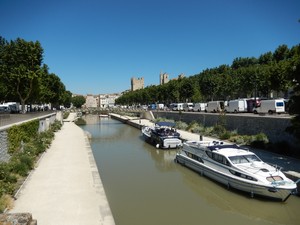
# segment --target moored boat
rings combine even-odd
[[[225,185],[229,188],[233,188],[241,191],[250,193],[251,197],[260,196],[274,199],[282,201],[286,201],[291,194],[295,192],[297,187],[295,182],[286,177],[282,171],[277,167],[262,161],[257,155],[250,151],[242,148],[236,145],[225,144],[222,142],[215,141],[211,142],[197,141],[188,141],[183,144],[183,148],[176,155],[175,161],[200,173],[212,179]]]
[[[178,148],[182,146],[182,142],[180,138],[180,135],[174,127],[175,127],[175,123],[167,122],[159,122],[152,126],[143,126],[142,129],[142,134],[145,140],[146,141],[153,145],[157,148],[167,149]]]

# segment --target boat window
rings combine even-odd
[[[254,181],[258,181],[256,178],[249,176],[233,170],[229,170],[230,172],[231,173],[236,176],[246,179]]]
[[[239,156],[233,156],[229,157],[229,158],[233,164],[237,164],[248,163],[256,161],[262,161],[255,155],[243,155]]]
[[[223,160],[223,164],[228,165],[226,166],[231,166],[228,160],[224,157]]]
[[[215,153],[212,153],[212,156],[213,160],[214,160],[225,165],[230,166],[230,164],[228,160],[227,161],[226,157],[223,156]]]
[[[222,163],[223,161],[223,156],[222,156],[218,154],[213,153],[213,159],[218,162]]]
[[[201,159],[202,158],[189,152],[186,152],[186,154],[188,157],[203,163],[203,160]]]
[[[255,155],[246,155],[243,157],[247,157],[246,158],[249,162],[260,161],[262,161]]]
[[[229,157],[229,158],[233,164],[237,164],[248,163],[250,162],[243,156],[233,156]]]
[[[276,181],[280,181],[284,179],[283,178],[279,176],[272,176],[265,178],[270,182]]]
[[[211,159],[212,157],[212,152],[210,151],[206,151],[206,153]]]

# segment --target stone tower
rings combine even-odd
[[[161,85],[165,84],[169,82],[169,75],[166,73],[162,73],[161,71],[160,76],[160,85]]]
[[[131,80],[131,91],[134,91],[139,89],[143,89],[144,87],[144,79],[143,77],[139,78],[135,79],[137,78],[132,77]]]

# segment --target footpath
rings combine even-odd
[[[37,224],[46,225],[113,225],[115,224],[97,167],[88,139],[83,130],[73,123],[76,114],[71,113],[59,132],[57,132],[50,148],[44,153],[37,166],[30,174],[23,186],[17,194],[15,203],[13,209],[8,213],[22,213],[27,212],[31,213],[33,218],[37,220]]]

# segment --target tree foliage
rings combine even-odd
[[[175,102],[205,102],[213,100],[226,100],[249,97],[270,97],[272,92],[274,98],[278,92],[288,97],[292,90],[292,95],[290,103],[290,112],[296,114],[292,122],[293,126],[288,130],[300,139],[300,52],[300,45],[296,45],[289,49],[286,45],[281,45],[273,52],[262,53],[258,58],[252,57],[239,57],[234,59],[231,65],[221,65],[217,67],[203,70],[201,73],[188,77],[170,81],[163,85],[147,87],[145,89],[128,92],[116,100],[116,104],[136,105],[143,104],[147,105],[158,102],[168,104]]]
[[[192,101],[194,102],[216,100],[228,100],[237,98],[252,97],[270,97],[273,92],[276,98],[276,93],[282,93],[286,95],[295,87],[295,75],[296,71],[292,71],[297,65],[299,46],[294,46],[290,49],[285,45],[281,45],[273,52],[262,53],[258,58],[252,57],[238,57],[234,59],[231,65],[221,65],[217,67],[203,70],[201,73],[188,77],[181,78],[177,80],[172,80],[163,85],[147,87],[141,90],[131,91],[118,98],[116,102],[120,104],[134,105],[141,104],[149,104],[159,102],[167,104],[174,102],[181,102]]]
[[[79,108],[83,107],[82,106],[85,102],[86,101],[84,96],[81,96],[80,95],[72,97],[72,101],[71,101],[74,107]]]
[[[291,97],[291,101],[290,112],[296,116],[292,119],[292,126],[287,129],[287,131],[294,135],[294,136],[300,140],[300,45],[299,45],[293,49],[294,53],[294,57],[291,60],[291,65],[292,65],[290,73],[291,73],[292,83],[294,88],[293,89],[293,96]]]
[[[23,111],[25,108],[25,104],[32,103],[38,104],[41,103],[51,103],[55,105],[65,103],[69,98],[69,105],[70,103],[70,97],[66,99],[66,90],[64,85],[56,74],[48,72],[48,66],[43,63],[43,53],[44,51],[39,41],[25,41],[24,39],[18,38],[9,42],[0,36],[0,101],[16,101],[21,103]]]

